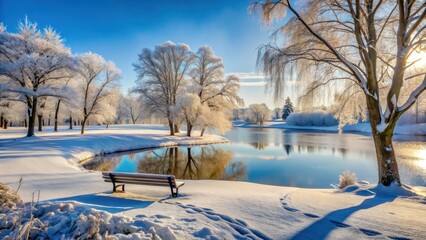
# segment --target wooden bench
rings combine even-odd
[[[113,186],[113,192],[116,192],[118,187],[122,186],[122,192],[126,191],[125,190],[125,184],[151,185],[158,186],[166,186],[170,187],[171,191],[172,197],[177,197],[179,187],[183,186],[185,182],[177,182],[175,176],[171,175],[154,174],[138,173],[132,173],[110,172],[102,172],[102,176],[105,182],[112,182]]]

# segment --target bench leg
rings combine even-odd
[[[113,181],[113,192],[116,192],[117,190],[117,188],[121,186],[122,190],[122,192],[125,192],[125,184],[116,185]]]
[[[178,189],[176,187],[176,194],[173,190],[172,178],[170,177],[168,177],[169,187],[170,185],[171,193],[172,197],[176,198],[178,193]]]
[[[178,196],[178,188],[176,188],[175,192],[173,192],[173,188],[171,188],[172,197],[177,198]]]

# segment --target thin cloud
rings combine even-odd
[[[229,73],[226,75],[234,75],[238,77],[242,80],[243,79],[265,79],[265,76],[262,74],[251,72],[246,73],[244,72],[232,72],[234,73]]]
[[[240,81],[240,86],[252,87],[253,86],[264,86],[268,83],[266,81],[262,81],[250,82],[246,82]]]
[[[240,80],[240,86],[252,87],[256,86],[263,86],[267,85],[267,82],[264,75],[252,72],[244,73],[246,72],[236,72],[232,73],[228,73],[227,75],[233,75],[237,76]]]

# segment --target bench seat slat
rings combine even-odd
[[[158,179],[166,179],[170,177],[173,179],[176,177],[172,175],[155,174],[137,173],[121,173],[107,172],[102,172],[102,175],[107,176],[109,176],[110,173],[114,176],[118,176],[117,177],[121,176],[126,177],[124,176],[131,177],[144,177]]]
[[[126,183],[126,182],[130,183],[131,182],[142,182],[140,183],[147,182],[153,182],[160,183],[165,185],[169,185],[170,183],[167,181],[158,181],[147,179],[125,179],[115,178],[114,181],[117,182]],[[112,180],[110,179],[104,179],[105,182],[112,182]],[[172,181],[171,183],[172,185],[176,185],[176,182]]]
[[[119,180],[124,180],[122,181],[130,180],[128,181],[135,180],[142,180],[147,181],[160,182],[169,183],[168,179],[159,179],[147,178],[127,177],[121,177],[113,176],[114,180],[118,181]],[[105,177],[102,179],[110,179],[110,177]],[[172,182],[175,182],[174,178],[173,180],[172,178]]]
[[[150,185],[161,186],[165,186],[169,187],[169,184],[153,182],[133,182],[127,181],[123,182],[117,181],[114,183],[119,184],[127,184],[144,185]],[[107,182],[112,182],[110,181],[109,181]],[[175,187],[174,185],[173,187]]]
[[[115,179],[114,182],[117,183],[138,183],[142,184],[147,183],[155,183],[165,185],[171,185],[167,182],[150,181],[140,180],[129,180]],[[112,180],[108,179],[103,180],[106,182],[112,182]],[[173,182],[172,182],[171,184],[172,184],[173,186],[177,184]]]

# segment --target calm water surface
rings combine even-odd
[[[98,157],[84,164],[87,169],[101,171],[134,172],[172,174],[178,178],[187,179],[210,179],[246,181],[265,184],[311,188],[329,188],[331,184],[337,183],[339,175],[345,170],[350,170],[355,172],[359,179],[366,180],[373,183],[377,181],[377,166],[373,143],[371,137],[357,134],[342,134],[258,128],[235,128],[224,136],[230,140],[230,143],[204,146],[168,148],[112,154]],[[426,186],[426,138],[417,136],[396,136],[395,143],[395,150],[398,156],[401,177],[403,182],[413,185],[419,185]]]

